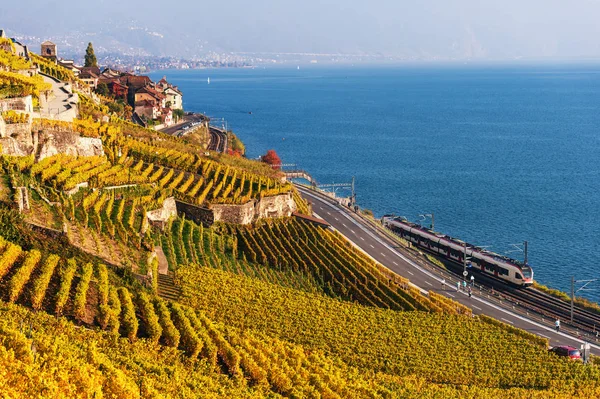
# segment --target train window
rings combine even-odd
[[[498,268],[498,272],[500,275],[504,275],[508,276],[509,275],[509,271],[507,269],[500,267]]]
[[[521,274],[518,273],[518,271],[515,275],[516,279],[517,279],[521,280],[522,278]]]

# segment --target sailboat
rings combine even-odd
[[[210,84],[210,79],[208,76],[207,80],[207,84]]]

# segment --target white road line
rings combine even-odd
[[[398,263],[394,261],[393,260],[393,264],[398,266]]]
[[[551,337],[545,335],[540,333],[537,333],[537,335],[541,336],[548,339],[551,339]]]
[[[336,217],[333,218],[337,221],[338,221],[340,220]]]
[[[327,214],[331,216],[331,214],[328,210],[327,213]]]
[[[385,257],[386,255],[383,253],[380,254]]]
[[[355,231],[351,229],[349,230],[355,235],[356,235]]]
[[[370,247],[374,249],[374,246],[370,244]]]
[[[446,293],[446,295],[451,297],[454,298],[455,298],[455,295],[448,293]]]
[[[481,311],[483,310],[479,307],[474,305],[471,305],[472,307],[480,311]]]
[[[431,286],[433,286],[433,284],[427,281],[425,281],[425,283]]]
[[[346,228],[347,228],[346,224],[342,223],[342,225]]]
[[[504,318],[499,318],[502,320],[508,323],[513,324],[515,324],[513,322]]]
[[[435,280],[440,281],[437,277],[428,271],[423,269],[411,260],[395,250],[369,230],[343,212],[340,213],[358,227],[358,228],[390,250],[397,256],[416,269]],[[481,303],[489,307],[508,315],[537,327],[554,333],[554,327],[549,327],[533,320],[525,317],[487,301],[484,298],[474,297],[472,299]],[[559,335],[579,343],[584,343],[584,341],[580,339],[562,332],[556,332],[555,334]],[[323,204],[335,209],[334,205],[330,204],[314,194],[304,192],[304,194],[312,197]],[[600,349],[600,346],[593,344],[590,345],[596,349]],[[406,270],[410,275],[414,275],[411,271]],[[361,235],[360,237],[364,242],[364,239]]]

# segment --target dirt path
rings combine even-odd
[[[158,265],[159,274],[164,274],[164,275],[168,274],[168,270],[169,268],[167,259],[162,249],[162,247],[158,246],[154,248],[157,255],[158,262],[159,266]]]

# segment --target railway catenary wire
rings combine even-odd
[[[570,321],[570,304],[563,301],[550,295],[537,290],[531,287],[527,288],[519,288],[511,286],[505,282],[488,275],[475,271],[476,279],[480,287],[479,291],[486,290],[487,295],[494,295],[521,307],[527,311],[539,315],[542,319],[553,322],[558,318],[565,325],[571,326],[575,330],[588,336],[598,338],[597,334],[600,327],[600,315],[576,306],[574,307],[573,318],[573,322]],[[463,265],[444,258],[422,246],[416,246],[419,250],[427,252],[441,260],[447,266],[446,270],[450,271],[456,279],[462,280],[462,274]],[[387,230],[396,236],[397,234],[391,230]]]

